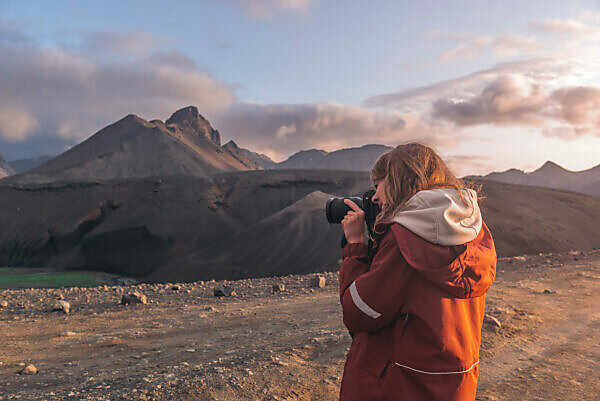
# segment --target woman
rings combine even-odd
[[[493,239],[481,216],[475,191],[464,187],[432,149],[419,144],[407,144],[399,146],[379,158],[370,174],[377,190],[372,200],[381,208],[375,226],[374,247],[370,257],[365,243],[364,212],[350,200],[345,201],[352,209],[343,219],[342,224],[348,244],[343,248],[343,259],[340,269],[340,293],[344,323],[354,337],[347,357],[340,392],[340,401],[408,400],[413,401],[463,401],[475,399],[478,376],[479,351],[486,293],[495,278],[496,256]]]

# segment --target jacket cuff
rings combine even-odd
[[[342,258],[345,259],[352,256],[360,258],[364,258],[368,257],[368,249],[365,243],[349,243],[345,245],[342,251]]]

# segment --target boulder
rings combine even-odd
[[[29,364],[23,368],[19,373],[25,375],[33,375],[38,373],[38,371],[36,367],[32,364]]]
[[[66,314],[69,314],[70,310],[70,303],[66,301],[62,300],[56,300],[53,306],[52,311],[57,311],[62,312]]]
[[[286,289],[284,284],[280,283],[281,284],[275,284],[272,286],[272,290],[274,293],[277,292],[285,292],[286,290]]]
[[[228,286],[222,285],[218,285],[220,286],[215,287],[213,291],[214,295],[215,296],[219,297],[224,296],[236,296],[237,294],[233,288]]]
[[[145,295],[138,291],[134,291],[123,295],[121,300],[121,304],[125,305],[132,304],[147,304],[147,298]]]

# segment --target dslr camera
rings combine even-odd
[[[375,190],[368,190],[360,197],[329,198],[326,203],[325,210],[327,221],[331,224],[341,224],[341,222],[344,217],[351,208],[343,202],[345,199],[349,199],[358,205],[365,213],[365,220],[370,238],[373,234],[373,230],[377,214],[380,212],[379,207],[371,200],[375,193]],[[342,238],[341,244],[342,248],[348,243],[344,235]],[[369,238],[369,250],[371,247],[372,243]]]

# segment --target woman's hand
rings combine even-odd
[[[348,243],[364,243],[365,233],[365,213],[359,206],[349,199],[345,199],[344,203],[349,206],[352,210],[348,211],[344,218],[342,219],[341,223]]]

